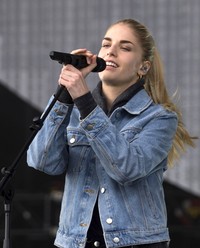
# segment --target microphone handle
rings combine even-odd
[[[62,64],[67,65],[67,64],[71,64],[78,69],[81,69],[87,67],[88,65],[86,58],[84,55],[76,55],[67,53],[63,53],[54,51],[51,51],[49,55],[52,60],[55,60]],[[97,57],[97,66],[91,71],[94,72],[98,72],[102,71],[106,68],[106,64],[104,60],[101,58]]]

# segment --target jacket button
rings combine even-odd
[[[105,188],[101,188],[101,192],[102,194],[105,193],[106,189],[105,191]]]
[[[117,120],[119,117],[120,119],[120,114],[121,116],[120,112],[117,112],[115,116]]]
[[[71,145],[72,144],[75,143],[76,140],[73,136],[70,140]]]
[[[99,247],[100,246],[100,242],[99,241],[95,241],[94,244],[95,247]]]
[[[93,130],[94,124],[88,124],[86,128],[88,131],[89,131]]]
[[[63,116],[64,115],[63,112],[57,109],[55,111],[58,116]]]
[[[112,218],[109,218],[106,220],[107,224],[112,224],[113,221]]]
[[[119,243],[120,241],[121,240],[117,237],[116,237],[113,239],[114,243]]]

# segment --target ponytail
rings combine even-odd
[[[168,162],[169,166],[173,166],[173,161],[179,159],[181,154],[182,153],[186,151],[186,145],[193,147],[195,147],[194,141],[195,137],[191,137],[185,127],[183,123],[182,116],[181,112],[174,103],[173,103],[168,94],[165,86],[164,77],[163,66],[158,52],[157,49],[154,49],[154,54],[153,59],[151,63],[151,67],[149,71],[145,77],[145,88],[148,93],[156,104],[161,104],[166,109],[170,111],[176,112],[178,120],[178,124],[176,132],[173,141],[172,147],[169,153],[168,158]]]
[[[171,167],[174,160],[179,158],[181,153],[185,151],[187,145],[194,147],[194,141],[195,137],[191,137],[185,127],[183,123],[181,111],[177,107],[172,101],[169,96],[165,85],[164,78],[164,72],[162,62],[158,50],[156,49],[154,40],[152,36],[144,25],[135,20],[131,19],[125,19],[117,22],[110,27],[116,24],[122,23],[129,26],[137,37],[140,42],[143,53],[143,61],[148,61],[151,63],[151,67],[145,76],[145,88],[147,92],[151,97],[156,104],[160,104],[169,111],[173,111],[177,114],[178,124],[176,132],[173,141],[172,147],[169,153],[168,158],[168,163]]]

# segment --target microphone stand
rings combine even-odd
[[[52,101],[41,117],[35,117],[32,124],[30,128],[33,132],[13,162],[8,168],[4,167],[1,169],[1,173],[3,176],[0,182],[0,195],[3,196],[4,200],[5,225],[5,235],[3,244],[3,248],[11,248],[10,232],[11,228],[10,226],[11,220],[11,206],[12,200],[14,196],[14,191],[12,188],[10,181],[15,172],[19,162],[23,156],[26,152],[29,146],[40,129],[42,128],[44,121],[54,105],[64,88],[64,86],[61,86],[59,90],[56,93],[53,100]],[[68,115],[70,118],[70,115],[71,111],[70,110]]]

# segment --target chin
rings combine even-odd
[[[106,72],[102,71],[104,72],[99,73],[99,77],[101,81],[106,82],[108,84],[114,84],[112,83],[116,82],[117,77],[115,76],[117,75],[113,76],[115,75],[110,75],[109,73],[109,76]]]

